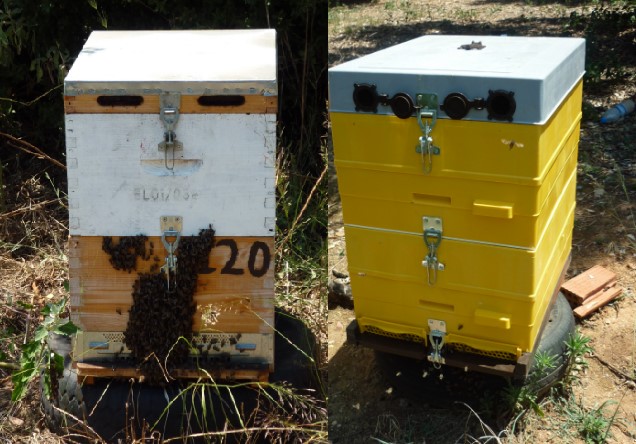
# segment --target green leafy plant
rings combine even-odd
[[[547,351],[540,351],[535,354],[535,367],[536,371],[533,375],[533,379],[536,380],[540,379],[545,376],[552,370],[556,367],[557,363],[557,356],[549,354]]]
[[[531,384],[525,384],[521,386],[513,384],[510,384],[504,389],[502,398],[512,415],[520,417],[525,415],[526,412],[531,409],[538,415],[542,417],[545,415],[538,402],[536,392]]]
[[[607,400],[598,407],[590,409],[583,406],[581,400],[579,403],[573,402],[569,402],[565,407],[565,413],[567,417],[567,421],[571,427],[575,429],[581,438],[587,443],[596,444],[604,443],[610,435],[610,428],[616,420],[616,414],[618,410],[618,404],[611,417],[606,411],[608,407],[618,403],[612,400]]]
[[[557,356],[544,351],[540,351],[535,354],[533,370],[529,375],[525,384],[521,386],[511,384],[504,390],[503,397],[504,402],[508,405],[511,412],[519,417],[523,416],[528,410],[532,409],[538,416],[543,417],[544,413],[538,401],[537,393],[540,388],[538,383],[550,372],[557,367]]]
[[[63,372],[64,362],[63,357],[53,351],[48,344],[49,334],[72,335],[80,329],[68,319],[60,317],[65,308],[68,300],[64,299],[56,303],[49,303],[41,310],[44,320],[35,330],[32,339],[22,346],[22,351],[20,361],[20,368],[13,373],[12,380],[14,387],[12,394],[12,402],[18,402],[23,398],[30,383],[43,371],[45,396],[50,397],[52,376]]]
[[[590,338],[582,335],[577,328],[574,334],[569,337],[565,342],[566,346],[566,353],[568,360],[563,385],[567,386],[578,379],[578,372],[590,366],[585,358],[585,355],[593,352],[593,348],[589,345]]]

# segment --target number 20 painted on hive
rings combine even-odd
[[[251,246],[249,253],[247,267],[250,274],[255,277],[261,277],[265,275],[269,269],[271,262],[271,253],[269,247],[266,243],[259,241],[254,241]],[[245,269],[235,267],[239,251],[237,243],[234,239],[229,238],[222,239],[215,243],[214,247],[227,246],[230,250],[230,255],[225,264],[220,270],[220,274],[239,275],[245,274]],[[216,268],[210,267],[205,270],[204,274],[210,274],[216,271]],[[262,254],[262,262],[258,268],[256,264],[259,254]]]

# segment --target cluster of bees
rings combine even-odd
[[[114,242],[112,237],[104,237],[102,241],[102,250],[110,256],[110,264],[117,270],[122,270],[130,273],[136,269],[137,257],[147,260],[153,255],[153,249],[154,245],[151,241],[149,245],[149,250],[146,249],[147,237],[143,235],[120,237],[118,241]]]
[[[153,267],[149,273],[140,273],[133,286],[132,297],[133,303],[129,312],[129,318],[123,341],[130,350],[145,378],[150,383],[161,384],[165,379],[165,373],[186,361],[189,355],[189,343],[192,339],[193,317],[197,307],[193,297],[196,291],[198,274],[208,269],[210,252],[214,244],[214,231],[211,227],[201,230],[198,236],[181,237],[176,254],[178,259],[176,273],[169,278],[176,279],[176,284],[171,282],[171,288],[168,290],[165,272]],[[152,246],[148,255],[145,246],[147,240],[145,236],[121,237],[117,246],[112,241],[104,239],[103,248],[105,252],[111,255],[111,263],[116,269],[131,272],[136,269],[136,257],[148,260],[152,254]]]
[[[236,345],[243,335],[240,332],[231,336],[218,338],[218,337],[211,336],[205,340],[201,340],[201,339],[193,341],[193,343],[199,353],[199,357],[203,359],[204,362],[229,361],[230,358],[229,353],[220,353],[223,347]],[[216,352],[212,355],[208,355],[212,351]]]

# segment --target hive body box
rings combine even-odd
[[[584,61],[584,39],[468,36],[427,36],[330,68],[330,108],[335,158],[343,209],[348,259],[357,322],[361,331],[427,343],[432,329],[444,338],[445,347],[513,360],[533,350],[544,318],[569,257],[575,202],[575,184]],[[415,109],[398,119],[400,100],[405,95],[411,96]]]
[[[147,235],[161,267],[168,255],[161,238],[167,228],[160,223],[163,216],[178,217],[180,236],[192,236],[211,225],[217,239],[210,255],[208,273],[199,275],[194,323],[195,343],[222,344],[218,353],[229,354],[234,361],[262,363],[273,369],[273,240],[275,225],[275,195],[274,172],[277,96],[275,30],[246,30],[238,31],[173,31],[93,32],[65,80],[65,101],[70,220],[70,271],[72,319],[83,329],[74,346],[74,357],[79,362],[129,353],[123,345],[133,284],[139,272],[146,272],[158,261],[153,257],[138,260],[136,272],[115,271],[102,247],[102,238]]]

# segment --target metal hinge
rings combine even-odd
[[[417,119],[423,134],[419,139],[419,143],[416,147],[416,152],[421,154],[422,163],[423,169],[426,174],[430,173],[432,169],[432,155],[439,155],[441,151],[439,147],[433,145],[433,139],[430,134],[436,123],[438,106],[438,98],[436,94],[416,94]]]
[[[423,216],[423,236],[425,244],[427,248],[427,254],[422,262],[422,266],[426,267],[427,271],[428,284],[432,286],[437,282],[437,271],[444,271],[445,267],[443,263],[440,263],[437,257],[437,251],[442,239],[443,229],[442,218]]]
[[[164,139],[158,146],[159,151],[164,153],[164,160],[166,169],[173,170],[175,162],[175,151],[183,151],[183,144],[176,140],[176,136],[175,129],[179,119],[180,114],[179,110],[181,94],[177,92],[173,93],[169,92],[165,92],[160,95],[160,118],[165,128]],[[168,167],[168,152],[172,152],[172,165]]]
[[[429,333],[429,340],[431,348],[431,352],[428,356],[428,361],[432,362],[434,367],[437,369],[441,368],[441,364],[445,364],[445,360],[442,354],[442,347],[444,346],[446,333],[446,325],[445,321],[432,319],[428,319]]]
[[[176,287],[177,259],[175,255],[179,242],[181,236],[183,220],[182,216],[162,216],[160,219],[160,227],[162,234],[161,240],[167,252],[167,255],[165,259],[165,265],[160,268],[166,274],[167,286],[167,291],[173,291]],[[172,274],[174,283],[171,287],[171,276]]]

